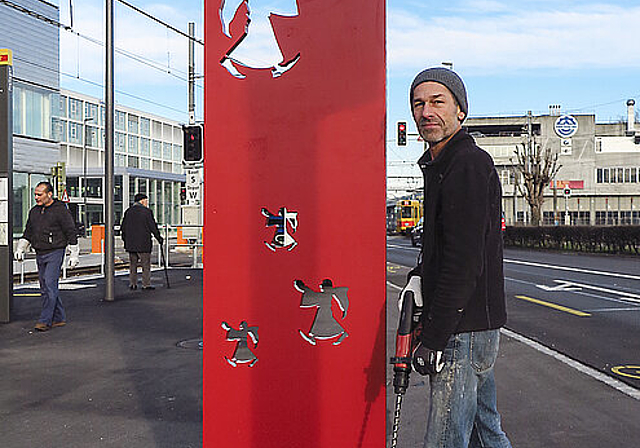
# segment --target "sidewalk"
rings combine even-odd
[[[127,275],[116,275],[116,302],[102,302],[103,280],[89,277],[62,285],[62,296],[68,315],[68,325],[42,333],[34,332],[32,328],[41,307],[37,285],[15,286],[14,310],[11,324],[0,324],[0,368],[3,380],[0,386],[0,446],[7,448],[22,448],[30,446],[76,448],[110,447],[117,448],[198,448],[202,446],[202,351],[196,348],[202,334],[202,270],[169,270],[171,289],[164,288],[164,271],[151,273],[155,291],[129,290]],[[184,348],[177,346],[181,341],[187,341]]]
[[[155,291],[128,290],[126,275],[116,275],[116,302],[102,302],[102,280],[87,276],[63,285],[62,296],[68,312],[69,325],[42,333],[33,332],[32,327],[39,310],[38,288],[35,284],[15,288],[13,323],[0,325],[0,370],[3,380],[0,384],[0,446],[10,448],[33,446],[76,448],[198,448],[202,446],[202,353],[196,346],[202,334],[202,270],[169,270],[171,289],[164,288],[164,271],[151,273]],[[627,446],[631,441],[640,439],[640,400],[631,397],[516,339],[503,335],[500,357],[496,366],[499,408],[503,417],[503,425],[515,448],[600,448],[604,446]],[[421,448],[425,429],[428,381],[413,372],[409,390],[404,398],[398,442],[398,448]],[[393,352],[397,322],[397,288],[388,286],[387,357]],[[390,435],[395,399],[392,387],[392,369],[387,365],[387,430]],[[399,285],[407,273],[397,270],[387,275],[391,283]],[[177,345],[186,340],[185,349]]]

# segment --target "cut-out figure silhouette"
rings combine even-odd
[[[266,217],[266,226],[268,227],[275,226],[275,233],[271,242],[265,242],[265,245],[270,249],[275,252],[277,248],[283,248],[287,247],[290,252],[294,247],[298,245],[297,241],[288,233],[288,225],[291,229],[292,233],[296,232],[298,225],[298,213],[289,211],[284,207],[279,208],[278,215],[274,215],[265,208],[261,210],[262,215]]]
[[[298,15],[298,9],[297,0],[272,1],[262,0],[221,0],[219,11],[223,34],[232,39],[230,32],[230,24],[240,7],[244,5],[246,10],[245,26],[243,34],[235,40],[220,61],[221,65],[227,69],[231,75],[239,79],[243,79],[247,76],[239,71],[238,66],[259,69],[270,69],[273,78],[279,77],[294,66],[300,58],[300,53],[286,62],[276,37],[270,18],[274,15],[294,17]]]
[[[301,337],[311,344],[316,345],[318,339],[322,340],[327,339],[337,338],[332,345],[340,345],[348,335],[346,331],[334,317],[332,310],[332,301],[335,300],[342,311],[342,320],[346,318],[349,303],[347,295],[348,287],[333,287],[333,282],[329,279],[325,279],[320,286],[320,292],[316,292],[305,285],[303,281],[297,279],[294,283],[295,289],[302,293],[300,308],[318,307],[310,332],[306,334],[301,330],[299,330]]]
[[[231,358],[224,357],[231,366],[235,367],[239,364],[248,363],[248,367],[253,367],[258,360],[257,356],[249,349],[248,339],[251,338],[254,348],[257,347],[259,339],[258,336],[258,327],[256,326],[249,327],[246,321],[242,321],[238,330],[234,329],[226,322],[222,322],[222,327],[227,333],[227,341],[237,341],[237,343],[233,354]]]

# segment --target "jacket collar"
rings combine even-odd
[[[446,143],[446,144],[437,157],[433,159],[429,150],[425,151],[418,161],[418,164],[423,170],[429,166],[434,166],[447,163],[459,149],[458,143],[464,140],[471,138],[463,127]]]

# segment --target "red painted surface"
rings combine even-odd
[[[293,68],[274,80],[268,70],[246,70],[247,79],[236,79],[218,63],[232,42],[221,33],[217,1],[206,2],[205,198],[204,369],[204,447],[299,447],[310,448],[383,447],[385,443],[385,196],[385,2],[381,0],[300,0],[298,17],[271,18],[285,61],[300,53],[300,59]],[[331,308],[334,316],[350,335],[338,346],[320,339],[315,347],[300,337],[299,330],[309,333],[317,308],[300,308],[302,293],[294,288],[294,280],[301,280],[315,292],[324,278],[332,279],[334,287],[348,287],[349,305],[345,319],[335,300]],[[251,368],[244,363],[232,368],[224,359],[233,355],[235,342],[227,341],[222,321],[237,329],[242,321],[258,327],[259,345],[250,347],[259,360]],[[299,245],[272,251],[264,243],[273,241],[274,227],[266,228],[262,207],[276,215],[281,206],[298,213],[299,228],[292,235]],[[230,25],[232,36],[242,32],[242,10]]]

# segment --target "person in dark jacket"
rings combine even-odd
[[[34,327],[36,331],[46,331],[53,327],[60,327],[66,325],[66,313],[59,295],[58,282],[66,248],[69,245],[70,252],[69,265],[74,268],[79,262],[79,249],[77,237],[77,229],[73,218],[66,205],[53,197],[53,186],[48,182],[39,182],[34,191],[36,204],[30,211],[23,236],[18,242],[14,256],[17,261],[24,261],[24,256],[31,246],[35,249],[42,302],[42,310],[39,318]]]
[[[415,77],[410,90],[411,108],[419,133],[428,144],[428,149],[418,162],[423,172],[425,186],[423,244],[417,267],[410,272],[407,284],[400,295],[400,307],[408,292],[413,292],[418,306],[423,306],[422,331],[413,353],[413,366],[418,373],[430,376],[430,406],[424,447],[429,448],[458,448],[475,447],[510,448],[511,444],[502,429],[496,402],[496,391],[493,370],[498,351],[500,328],[506,323],[501,226],[501,186],[493,161],[461,127],[468,112],[467,94],[463,81],[455,72],[443,67],[425,69]]]
[[[155,289],[150,282],[150,265],[152,246],[151,234],[153,234],[161,246],[163,243],[163,239],[160,233],[152,212],[148,207],[148,198],[145,194],[139,193],[134,196],[134,203],[124,214],[121,225],[121,236],[124,242],[125,250],[129,253],[130,263],[129,289],[137,289],[137,271],[139,264],[142,268],[142,289],[146,290]]]

